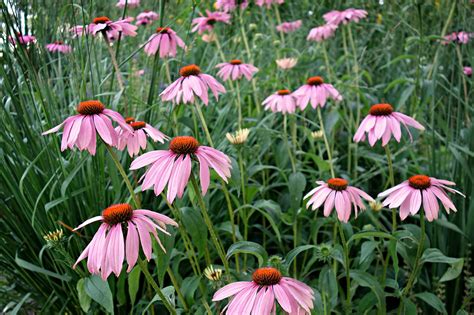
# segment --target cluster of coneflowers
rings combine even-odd
[[[178,198],[182,198],[190,181],[197,193],[197,176],[200,183],[200,191],[203,197],[209,189],[211,168],[226,183],[230,177],[231,161],[226,154],[214,148],[203,118],[202,123],[210,146],[201,145],[193,136],[176,136],[172,139],[148,123],[131,117],[125,118],[96,99],[79,102],[76,108],[77,113],[67,118],[59,125],[43,133],[44,135],[62,130],[61,151],[68,149],[86,150],[92,155],[96,154],[97,138],[109,150],[131,193],[134,205],[126,203],[112,205],[102,211],[101,215],[93,217],[80,224],[76,230],[95,222],[101,222],[97,231],[74,265],[87,258],[87,270],[106,279],[112,272],[118,277],[126,260],[129,273],[139,260],[140,246],[148,262],[152,256],[152,236],[165,252],[158,233],[169,235],[167,225],[178,226],[176,221],[158,212],[142,209],[129,180],[111,149],[127,150],[131,158],[138,156],[131,163],[129,170],[147,169],[140,179],[142,192],[152,188],[156,196],[162,195],[170,205]],[[275,267],[263,267],[255,270],[250,281],[235,282],[222,287],[214,294],[213,302],[232,297],[224,310],[227,314],[274,314],[278,305],[288,314],[309,314],[313,308],[314,292],[309,286],[297,280],[284,276]],[[398,209],[401,220],[418,213],[430,222],[439,217],[439,200],[448,213],[457,209],[446,192],[462,194],[452,188],[453,182],[419,174],[377,195],[389,209]],[[347,179],[333,176],[329,180],[316,182],[317,186],[305,196],[307,207],[313,210],[323,208],[323,215],[327,217],[335,210],[339,221],[347,223],[352,214],[365,209],[364,201],[375,202],[373,198],[361,189],[350,185]],[[339,91],[320,76],[311,76],[303,85],[293,92],[283,88],[265,99],[262,105],[273,112],[292,114],[298,109],[305,110],[309,105],[318,112],[322,126],[321,111],[330,99],[337,102],[343,99]],[[367,141],[373,147],[379,140],[386,147],[392,138],[400,143],[403,127],[412,139],[409,127],[424,131],[423,126],[413,118],[395,110],[391,104],[374,104],[360,124],[352,139],[356,142]],[[198,102],[209,105],[209,90],[217,102],[220,94],[226,93],[226,88],[214,77],[201,71],[199,66],[192,64],[180,68],[180,77],[161,92],[161,99],[176,104],[192,104],[199,110]],[[117,40],[124,36],[136,36],[137,25],[148,25],[158,17],[155,12],[145,12],[138,15],[136,25],[132,25],[130,18],[114,21],[106,17],[96,17],[90,25],[76,26],[71,30],[77,35],[89,34],[93,36],[101,34],[107,42]],[[176,56],[177,47],[186,48],[184,41],[170,27],[158,27],[144,47],[145,54],[167,58]],[[323,16],[327,24],[310,31],[307,39],[319,41],[332,36],[339,25],[358,21],[368,16],[365,10],[349,9],[343,11],[331,11]],[[230,11],[247,7],[248,1],[219,0],[216,5],[222,11],[210,12],[193,20],[193,31],[200,33],[213,31],[216,22],[230,23]],[[224,81],[252,80],[258,69],[253,65],[235,59],[218,65],[217,75]],[[228,265],[201,196],[197,196],[213,242],[224,265]],[[162,143],[169,140],[168,149],[139,153],[147,150],[148,139]],[[227,137],[230,141],[237,144],[244,143],[249,133],[247,128]],[[290,32],[300,27],[301,21],[278,25],[280,32]],[[58,42],[48,45],[49,51],[70,52],[70,46]],[[296,64],[295,59],[278,60],[281,68],[288,69]],[[256,0],[257,5],[281,4],[284,0]],[[139,5],[139,1],[119,1],[118,5]],[[19,37],[19,43],[25,44],[35,38]],[[456,35],[456,40],[461,42],[467,40]],[[213,270],[207,277],[216,277]],[[323,127],[323,137],[327,140]]]

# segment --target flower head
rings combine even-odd
[[[154,21],[158,19],[159,15],[156,12],[152,11],[145,10],[145,11],[137,15],[136,20],[137,20],[135,24],[138,25],[146,25],[150,24]]]
[[[316,182],[319,186],[310,191],[304,198],[305,199],[311,197],[307,203],[307,209],[312,205],[312,210],[315,210],[324,204],[324,216],[328,217],[334,208],[335,208],[340,221],[347,223],[350,217],[352,207],[353,207],[357,218],[359,208],[364,210],[365,206],[362,201],[362,198],[368,201],[373,201],[375,200],[363,191],[355,187],[349,185],[347,180],[340,178],[332,178],[326,181],[328,182],[318,181]]]
[[[53,247],[57,245],[62,241],[64,234],[62,229],[57,229],[56,231],[50,232],[43,236],[43,239],[48,243],[46,244],[50,247]]]
[[[313,41],[320,42],[329,38],[333,36],[337,28],[337,25],[333,24],[324,24],[326,25],[321,26],[311,29],[307,37],[308,42],[309,41]]]
[[[302,20],[297,20],[295,21],[289,22],[285,22],[276,26],[276,29],[278,32],[289,33],[293,32],[299,29],[302,25]]]
[[[311,309],[313,309],[314,292],[311,288],[302,282],[282,275],[278,269],[271,267],[265,267],[255,270],[252,276],[252,281],[241,281],[232,283],[223,287],[216,292],[213,297],[212,301],[219,301],[231,297],[233,297],[224,309],[228,315],[239,314],[251,314],[268,315],[276,313],[276,302],[286,313],[293,314],[311,314]]]
[[[147,260],[150,261],[152,254],[152,240],[149,233],[151,233],[164,252],[165,250],[157,234],[157,230],[167,235],[171,235],[166,231],[166,225],[179,226],[176,222],[165,215],[152,211],[144,209],[133,210],[129,204],[114,204],[103,210],[102,215],[91,218],[79,225],[75,230],[79,229],[94,222],[102,221],[102,223],[97,231],[91,241],[81,254],[74,265],[74,269],[80,261],[88,257],[87,268],[93,274],[100,274],[104,281],[112,272],[118,277],[121,272],[124,259],[126,259],[128,266],[127,272],[130,272],[136,263],[139,255],[140,244]],[[124,241],[125,229],[127,235]]]
[[[445,38],[440,42],[444,45],[446,45],[450,43],[451,42],[458,44],[466,44],[470,41],[470,37],[473,35],[463,31],[459,31],[461,32],[454,32],[443,37]]]
[[[86,35],[84,34],[88,33],[88,25],[86,26],[81,25],[77,25],[72,27],[68,31],[72,33],[72,37],[74,38],[76,37]]]
[[[282,89],[273,94],[269,96],[263,101],[262,105],[264,105],[266,110],[270,110],[273,112],[282,112],[283,114],[290,113],[294,113],[296,108],[296,101],[294,97],[288,89]]]
[[[133,117],[129,117],[125,119],[129,126],[132,127],[133,131],[125,130],[120,126],[117,126],[115,129],[118,135],[118,143],[117,147],[119,150],[123,150],[127,147],[129,155],[132,157],[139,154],[140,148],[145,150],[147,146],[147,137],[151,138],[155,142],[165,143],[163,142],[169,138],[164,134],[150,125],[142,121],[136,121]]]
[[[193,160],[198,161],[200,168],[200,178],[202,195],[205,195],[208,189],[210,181],[210,175],[209,168],[213,168],[222,179],[226,182],[230,176],[231,162],[228,156],[221,152],[213,148],[206,146],[202,146],[195,138],[188,136],[179,136],[174,138],[170,141],[168,150],[162,150],[152,151],[144,154],[135,159],[132,163],[130,169],[135,170],[148,165],[151,165],[142,177],[142,190],[146,190],[154,186],[154,194],[159,196],[166,186],[168,186],[167,195],[167,199],[171,204],[176,197],[181,198],[191,175]]]
[[[350,22],[355,21],[353,22],[358,22],[362,19],[366,18],[368,13],[364,10],[350,8],[343,11],[339,11],[335,10],[329,12],[323,15],[323,17],[327,24],[333,24],[337,26],[342,23],[343,24],[347,24]]]
[[[225,12],[233,11],[234,10],[239,7],[242,11],[244,9],[249,5],[248,0],[217,0],[216,3],[216,8]]]
[[[365,140],[367,134],[370,145],[374,146],[377,140],[382,139],[382,146],[385,146],[393,135],[397,142],[400,142],[401,136],[401,123],[405,128],[412,140],[412,136],[408,128],[408,125],[420,130],[424,130],[424,127],[414,119],[404,114],[394,111],[392,106],[389,104],[377,104],[372,106],[367,117],[364,118],[361,123],[353,138],[354,142],[359,142]]]
[[[205,105],[208,105],[208,89],[210,89],[217,101],[219,93],[225,93],[226,91],[223,85],[218,82],[215,78],[207,74],[201,73],[201,69],[197,65],[193,64],[181,68],[180,73],[181,77],[167,87],[160,95],[163,101],[171,101],[178,104],[182,102],[185,103],[194,103],[196,95],[202,100]]]
[[[23,35],[20,33],[19,33],[15,36],[8,36],[8,40],[9,40],[11,44],[15,45],[18,43],[21,45],[26,45],[32,43],[33,43],[36,41],[36,37],[31,35]]]
[[[144,50],[149,56],[156,54],[159,49],[159,58],[171,57],[175,57],[177,52],[177,46],[185,49],[185,45],[182,39],[177,35],[175,31],[168,27],[158,27],[153,35],[152,34],[144,48]]]
[[[342,97],[338,91],[330,84],[324,82],[323,78],[319,76],[315,76],[307,79],[307,83],[296,90],[292,93],[296,98],[296,103],[303,111],[310,102],[312,106],[315,110],[317,106],[324,107],[328,98],[332,98],[333,100],[338,101],[342,100]]]
[[[256,0],[255,2],[257,6],[261,6],[260,7],[265,5],[268,8],[270,8],[272,4],[279,5],[284,3],[284,0]]]
[[[116,3],[116,7],[121,8],[125,8],[126,5],[129,8],[135,8],[139,6],[140,4],[140,0],[119,0],[117,4]]]
[[[206,10],[206,16],[201,15],[201,17],[195,18],[193,19],[192,24],[193,25],[192,32],[198,31],[199,35],[206,31],[211,31],[214,29],[214,25],[218,22],[229,24],[231,17],[228,13],[224,12],[213,12]]]
[[[222,276],[223,270],[218,268],[214,268],[211,264],[210,266],[206,267],[203,272],[206,277],[207,278],[212,281],[218,281],[220,280]]]
[[[281,59],[278,59],[275,61],[280,69],[287,70],[293,68],[297,63],[298,58],[285,58]]]
[[[124,131],[132,132],[133,130],[125,121],[123,117],[118,113],[105,107],[100,101],[94,100],[80,102],[76,109],[78,114],[69,117],[61,124],[41,134],[44,135],[59,131],[63,126],[64,128],[61,145],[61,152],[67,148],[72,149],[76,146],[80,150],[88,150],[90,154],[95,155],[96,149],[96,131],[104,142],[111,146],[116,146],[118,142],[118,138],[117,133],[113,127],[110,119],[114,120],[121,126]]]
[[[470,77],[472,74],[472,68],[470,67],[463,67],[463,72],[466,76]]]
[[[129,19],[125,19],[116,21],[111,21],[107,16],[103,16],[94,18],[92,23],[88,25],[87,31],[95,36],[99,33],[102,33],[107,36],[108,40],[112,41],[118,39],[120,35],[133,37],[137,35],[136,30],[137,26],[130,24]]]
[[[227,140],[234,145],[240,145],[246,142],[248,138],[250,131],[250,130],[246,128],[245,129],[241,129],[237,130],[234,134],[228,133],[226,135]]]
[[[258,68],[250,64],[244,64],[241,60],[235,59],[227,63],[221,63],[215,66],[220,69],[217,74],[219,77],[225,81],[231,79],[234,81],[240,79],[244,76],[249,82],[257,71],[258,73]]]
[[[47,50],[51,52],[58,52],[66,54],[71,52],[72,48],[70,45],[65,44],[61,41],[55,41],[54,43],[48,44],[46,46]]]
[[[462,193],[447,186],[455,186],[454,182],[438,179],[424,175],[414,175],[407,180],[379,194],[377,197],[386,198],[383,202],[383,206],[387,206],[392,209],[396,208],[400,208],[400,217],[403,221],[409,214],[414,215],[418,212],[422,205],[426,217],[430,222],[438,218],[439,208],[438,199],[440,200],[449,215],[449,210],[458,211],[448,196],[446,191],[459,194],[465,197]]]
[[[312,131],[311,133],[311,137],[316,140],[322,139],[324,136],[324,131],[322,130],[318,130],[316,131]]]

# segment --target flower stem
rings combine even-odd
[[[173,272],[169,266],[168,265],[167,272],[174,287],[177,293],[178,298],[182,304],[185,312],[187,312],[189,309],[187,305],[183,295],[181,291],[177,281],[175,277]]]
[[[288,152],[292,168],[293,173],[296,173],[296,164],[295,159],[293,155],[293,151],[292,151],[290,146],[288,142],[287,122],[287,115],[284,115],[284,122],[283,120],[284,128],[283,127],[284,135],[284,142],[288,149]]]
[[[176,313],[175,309],[172,306],[169,301],[165,296],[152,276],[148,270],[147,265],[145,261],[139,258],[138,263],[138,264],[141,270],[144,274],[147,281],[152,287],[160,298],[164,305],[168,310],[171,314],[175,315]]]
[[[202,125],[205,135],[209,145],[212,147],[214,147],[213,141],[209,132],[207,124],[201,109],[200,106],[201,105],[195,104],[195,108]]]
[[[328,160],[330,168],[331,175],[334,179],[335,175],[333,163],[331,150],[329,144],[327,137],[326,132],[323,121],[320,107],[318,105],[317,110],[318,116],[321,130],[323,133],[323,137],[327,153],[328,157]]]
[[[240,130],[242,127],[242,108],[241,103],[240,88],[240,84],[238,80],[236,80],[236,93],[237,97],[236,100],[238,111],[238,129]]]
[[[391,153],[390,148],[388,143],[384,148],[386,153],[389,173],[389,184],[391,188],[395,185],[394,176],[393,164],[391,156]],[[395,232],[397,228],[396,209],[392,209],[392,232]]]
[[[349,307],[351,302],[351,294],[350,289],[351,291],[350,274],[350,268],[349,251],[345,237],[342,225],[340,221],[337,221],[338,223],[339,232],[341,240],[343,247],[345,265],[346,277],[346,306]]]
[[[116,77],[120,88],[124,96],[124,112],[128,114],[128,100],[125,93],[125,86],[123,78],[116,58],[115,53],[109,41],[105,32],[103,32],[103,36],[109,53],[111,58],[112,63],[115,70]]]
[[[202,212],[204,220],[207,226],[210,233],[211,239],[215,246],[219,256],[223,264],[227,275],[230,275],[230,271],[228,262],[225,255],[222,245],[216,233],[211,219],[209,215],[206,207],[196,180],[193,171],[190,177],[194,190],[195,194]]]

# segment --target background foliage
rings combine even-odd
[[[297,89],[310,75],[322,75],[340,91],[345,100],[339,104],[329,103],[323,112],[337,175],[375,196],[385,188],[388,174],[385,153],[378,143],[373,149],[365,143],[355,145],[351,140],[356,128],[351,116],[359,107],[363,116],[374,102],[387,102],[421,122],[427,131],[415,135],[415,141],[391,142],[397,184],[415,172],[455,181],[468,198],[453,197],[459,212],[447,216],[443,211],[438,221],[428,224],[423,268],[412,295],[403,303],[405,314],[418,310],[452,314],[472,311],[471,245],[474,232],[474,219],[472,206],[474,136],[471,79],[463,75],[462,66],[474,64],[472,44],[440,46],[440,35],[457,30],[473,31],[472,6],[468,0],[386,1],[289,1],[278,8],[282,21],[303,20],[303,28],[282,38],[274,31],[276,11],[253,6],[244,11],[242,24],[235,13],[231,25],[218,25],[217,33],[227,59],[240,58],[257,66],[256,94],[247,81],[240,86],[245,112],[244,126],[252,128],[250,138],[239,150],[226,141],[225,134],[236,129],[235,93],[231,91],[204,109],[216,147],[233,158],[233,175],[228,187],[239,223],[236,244],[232,240],[228,212],[218,179],[213,180],[206,201],[233,266],[237,255],[242,266],[246,254],[246,271],[231,275],[236,279],[248,279],[254,269],[269,262],[316,289],[316,314],[392,312],[400,305],[399,292],[411,270],[420,232],[418,217],[410,217],[391,235],[391,215],[388,209],[365,211],[344,226],[350,249],[353,304],[344,306],[345,286],[340,239],[333,236],[334,217],[324,218],[321,213],[306,210],[301,197],[314,186],[314,181],[331,177],[323,142],[311,137],[311,132],[320,129],[315,111],[309,109],[287,118],[298,126],[287,137],[283,130],[283,115],[264,111],[256,105],[279,88]],[[139,269],[104,282],[81,268],[72,271],[71,265],[96,230],[93,226],[73,234],[70,229],[113,203],[126,201],[130,196],[102,145],[94,158],[85,152],[59,151],[59,136],[41,137],[41,133],[70,115],[79,101],[98,98],[112,108],[120,110],[123,103],[104,42],[89,36],[71,40],[68,27],[89,22],[94,16],[107,15],[113,19],[129,15],[135,16],[143,9],[161,10],[159,1],[143,0],[140,9],[120,10],[110,1],[9,1],[2,3],[2,28],[0,136],[0,234],[1,306],[13,314],[21,310],[48,313],[71,313],[108,311],[142,313],[162,310],[162,306],[143,279]],[[158,94],[168,82],[164,62],[145,55],[141,48],[157,24],[139,29],[139,35],[114,45],[127,85],[127,92],[135,116],[148,121],[169,135],[195,135],[205,144],[204,135],[193,122],[193,111],[186,105],[175,108],[179,124],[172,124],[172,104],[160,102]],[[176,295],[169,275],[174,275],[191,313],[205,313],[205,307],[217,308],[209,299],[220,284],[194,274],[178,231],[167,243],[169,256],[158,254],[149,265],[167,294]],[[198,63],[205,73],[216,75],[215,65],[222,61],[213,43],[207,43],[189,29],[192,18],[213,5],[207,1],[165,1],[163,23],[174,28],[190,48],[169,61],[171,79],[177,78],[179,66]],[[338,29],[336,36],[319,45],[305,41],[310,28],[323,24],[322,15],[331,9],[362,8],[369,12],[369,18],[351,26],[354,46],[343,44],[347,29]],[[206,247],[211,251],[210,258],[219,263],[193,200],[187,194],[176,202],[182,217],[182,225],[192,240],[201,271],[207,266]],[[38,42],[27,49],[6,45],[6,35],[18,30],[37,36]],[[170,214],[163,200],[148,191],[141,194],[145,208]],[[48,54],[43,45],[60,39],[72,45],[75,51],[68,55]],[[274,59],[286,56],[299,58],[298,65],[287,73],[277,69]],[[51,247],[44,241],[43,235],[60,227],[66,234],[61,244]],[[292,169],[288,152],[292,136],[296,141],[296,173]],[[391,255],[386,286],[380,280],[386,253]],[[241,27],[249,40],[251,55],[246,55]],[[125,153],[120,156],[126,168],[131,161]],[[184,309],[183,301],[176,299],[176,308]],[[238,165],[238,155],[243,156],[243,169]],[[324,48],[328,51],[329,64],[324,61]],[[139,69],[146,70],[143,76],[133,75]],[[241,175],[245,182],[242,193]]]

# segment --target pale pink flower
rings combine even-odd
[[[424,127],[414,119],[404,114],[394,111],[392,106],[389,104],[377,104],[372,106],[369,111],[369,115],[364,118],[361,123],[353,138],[353,141],[358,142],[365,140],[367,134],[370,145],[374,146],[377,140],[382,139],[382,146],[385,146],[389,141],[392,135],[398,143],[400,142],[401,136],[401,123],[405,128],[412,140],[412,136],[408,128],[408,125],[420,130],[424,130]]]
[[[207,16],[203,16],[201,13],[201,17],[195,18],[193,19],[192,24],[193,25],[192,32],[198,31],[199,35],[206,31],[213,31],[215,23],[219,22],[223,23],[230,24],[231,17],[228,13],[224,12],[213,12],[206,10]]]
[[[145,70],[143,69],[139,69],[141,70],[137,70],[132,74],[136,77],[139,77],[144,75],[145,74]]]
[[[329,24],[333,24],[337,26],[342,23],[343,24],[347,24],[350,22],[355,21],[353,22],[358,22],[362,19],[366,18],[368,13],[364,10],[350,8],[343,11],[339,11],[335,10],[329,12],[323,15],[324,20]]]
[[[142,121],[136,121],[133,117],[129,117],[125,119],[128,125],[133,128],[133,133],[128,130],[124,130],[120,125],[115,128],[118,138],[117,150],[123,150],[127,147],[128,152],[131,157],[138,155],[141,149],[145,150],[147,146],[147,137],[151,138],[155,142],[165,143],[163,142],[169,138],[164,134],[150,125]]]
[[[55,41],[54,43],[48,44],[46,46],[47,50],[51,52],[56,52],[65,53],[63,54],[69,53],[72,51],[72,47],[69,45],[65,44],[61,41]]]
[[[76,37],[86,35],[84,34],[88,33],[88,25],[86,26],[81,25],[77,25],[72,27],[68,30],[73,34],[72,37],[74,38]]]
[[[31,35],[23,35],[19,33],[15,36],[9,36],[8,38],[11,44],[15,45],[17,42],[22,45],[26,45],[30,43],[34,43],[36,41],[36,37]]]
[[[359,208],[364,211],[365,207],[361,198],[362,198],[368,201],[374,201],[374,199],[360,189],[349,185],[347,180],[340,178],[330,178],[327,182],[321,181],[316,182],[319,186],[310,191],[304,198],[305,199],[310,198],[306,206],[308,209],[311,205],[313,210],[315,210],[324,204],[324,209],[323,213],[325,217],[329,216],[334,208],[336,209],[338,219],[343,222],[347,223],[350,217],[352,206],[354,209],[356,218],[357,217]]]
[[[387,206],[391,209],[400,208],[400,217],[403,221],[409,214],[414,215],[419,211],[422,204],[425,215],[428,221],[432,221],[438,218],[439,208],[438,199],[440,200],[449,215],[449,210],[458,211],[448,196],[446,192],[457,193],[465,197],[461,192],[446,186],[455,186],[454,182],[438,179],[424,175],[414,175],[407,180],[379,194],[377,197],[386,198],[383,202],[383,206]]]
[[[280,32],[286,33],[290,33],[295,31],[299,29],[302,25],[302,20],[295,20],[297,21],[288,22],[284,22],[281,24],[276,26],[276,30]]]
[[[151,24],[151,23],[159,18],[159,16],[156,12],[152,11],[145,10],[145,11],[137,15],[136,19],[137,19],[136,25],[146,25]]]
[[[175,57],[177,52],[177,46],[185,49],[185,44],[181,38],[177,35],[175,31],[168,27],[158,27],[155,33],[150,37],[145,45],[144,50],[146,54],[150,56],[156,54],[159,49],[159,54],[160,58],[171,57]]]
[[[264,105],[266,110],[270,110],[273,112],[282,112],[283,114],[290,113],[294,113],[296,108],[296,103],[295,99],[289,90],[283,89],[284,90],[279,90],[275,93],[266,98],[261,105]]]
[[[270,8],[272,4],[274,4],[279,5],[284,3],[284,0],[255,0],[256,5],[261,7],[265,5],[268,8]]]
[[[166,229],[166,225],[179,226],[176,222],[167,216],[156,212],[144,209],[133,210],[129,204],[114,204],[104,210],[101,216],[93,217],[85,221],[73,230],[79,229],[94,222],[102,221],[102,223],[90,242],[78,258],[73,267],[74,269],[80,261],[87,258],[87,267],[90,273],[100,275],[105,281],[112,272],[118,277],[122,270],[124,258],[128,264],[127,272],[131,271],[135,265],[139,256],[140,245],[145,256],[148,261],[152,258],[152,240],[149,234],[152,234],[163,251],[167,252],[162,244],[157,232],[158,231],[169,236],[170,234]],[[124,240],[125,228],[125,224],[127,227],[126,237]]]
[[[255,314],[261,315],[280,314],[277,308],[278,304],[284,312],[290,314],[309,315],[314,306],[313,302],[314,298],[314,293],[311,287],[295,279],[284,277],[276,268],[270,267],[256,269],[252,276],[252,281],[240,281],[228,284],[217,291],[214,295],[212,301],[219,301],[232,297],[229,302],[224,308],[222,312],[228,315]]]
[[[181,77],[167,87],[160,95],[163,101],[171,101],[176,104],[183,103],[194,103],[195,97],[196,95],[202,100],[205,105],[208,105],[208,89],[210,89],[217,101],[219,93],[225,93],[226,91],[223,85],[210,75],[202,73],[200,69],[197,65],[192,64],[181,68],[180,73]]]
[[[64,126],[61,145],[61,151],[64,151],[66,148],[73,149],[75,145],[81,151],[87,149],[91,155],[95,155],[96,149],[96,131],[104,142],[111,146],[116,146],[118,142],[117,134],[111,122],[110,118],[115,121],[125,130],[133,133],[133,129],[128,125],[120,114],[112,110],[108,109],[99,101],[95,100],[80,102],[76,109],[78,114],[67,118],[63,123],[41,134],[46,135],[58,131]]]
[[[94,18],[93,23],[89,24],[87,31],[95,36],[99,33],[103,33],[106,34],[108,39],[112,41],[118,39],[120,35],[125,36],[131,36],[133,37],[137,35],[136,30],[137,30],[137,26],[130,24],[129,20],[125,19],[116,21],[111,21],[106,15],[101,17]]]
[[[280,69],[287,70],[293,68],[297,63],[298,58],[285,58],[281,59],[278,59],[275,61]]]
[[[334,35],[337,28],[337,25],[333,24],[326,24],[322,26],[321,26],[311,29],[307,37],[308,42],[309,41],[313,41],[320,42],[329,38],[333,36]]]
[[[201,37],[203,41],[209,43],[216,40],[217,38],[216,34],[213,32],[212,32],[208,34],[203,34]]]
[[[292,93],[296,98],[296,103],[303,111],[310,102],[312,106],[315,110],[317,106],[324,107],[326,102],[329,97],[336,101],[341,101],[342,97],[338,91],[330,84],[324,82],[322,77],[318,76],[314,76],[307,79],[307,83],[296,90]]]
[[[216,8],[225,12],[233,11],[234,10],[239,6],[241,10],[245,9],[248,5],[248,0],[217,0],[216,3]]]
[[[135,8],[139,6],[140,4],[140,0],[119,0],[116,6],[120,8],[124,8],[126,5],[129,8]]]
[[[171,139],[168,150],[162,150],[152,151],[144,154],[135,159],[132,163],[130,169],[135,170],[151,164],[151,165],[140,180],[143,180],[142,187],[143,191],[154,187],[155,196],[161,194],[166,186],[168,187],[166,198],[171,204],[175,199],[177,195],[181,199],[191,174],[193,161],[198,161],[200,168],[199,175],[200,179],[202,195],[206,195],[210,182],[210,173],[209,168],[214,169],[219,176],[226,182],[230,176],[231,162],[228,156],[220,151],[210,147],[200,145],[195,138],[188,136],[179,136]]]
[[[472,74],[472,68],[470,67],[463,67],[463,71],[466,76],[470,77]]]
[[[462,31],[458,32],[454,32],[443,37],[445,38],[442,40],[442,44],[445,45],[450,44],[448,43],[453,42],[459,44],[466,44],[470,41],[470,37],[472,37],[469,33]]]
[[[226,81],[230,79],[234,81],[240,79],[244,76],[249,82],[257,71],[258,73],[258,68],[250,64],[245,64],[240,60],[234,59],[227,63],[221,63],[216,65],[216,68],[220,68],[217,74],[220,78]]]

